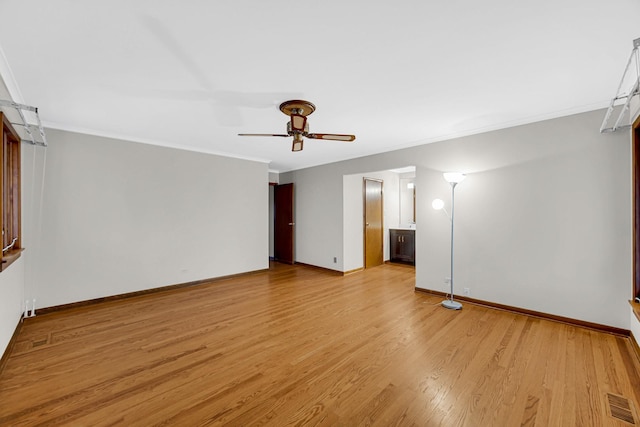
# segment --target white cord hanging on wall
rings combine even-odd
[[[631,104],[632,98],[640,94],[640,38],[633,40],[633,48],[622,77],[615,96],[611,101],[600,129],[600,133],[609,132],[614,132],[619,129],[625,129],[630,127],[631,123],[622,124],[624,118],[627,116],[630,123],[631,119],[630,115],[628,115]],[[619,108],[618,116],[614,124],[609,127],[609,122],[613,113],[616,108]],[[635,70],[635,78],[632,76]],[[635,63],[635,68],[632,64]],[[625,90],[630,87],[628,91]]]
[[[30,243],[34,246],[25,268],[24,294],[28,297],[25,301],[23,318],[36,317],[36,299],[30,297],[35,291],[33,280],[34,269],[31,264],[39,259],[42,224],[42,211],[46,165],[46,150],[38,150],[34,148],[32,152],[33,156],[31,179],[31,206],[29,210],[32,214],[32,221],[36,230],[34,240]],[[9,100],[0,100],[0,110],[15,128],[22,142],[41,147],[47,147],[46,135],[36,107],[25,105]],[[35,206],[36,191],[35,187],[36,175],[36,151],[42,151],[42,166],[39,203],[39,207]],[[15,239],[11,244],[1,250],[5,251],[10,249],[16,241]]]

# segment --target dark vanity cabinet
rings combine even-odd
[[[404,262],[406,263],[415,264],[415,230],[411,229],[390,229],[390,261],[395,262]]]

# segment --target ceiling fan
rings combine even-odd
[[[355,135],[309,133],[309,126],[306,117],[315,111],[315,105],[310,102],[302,100],[290,100],[282,103],[279,108],[284,114],[290,116],[290,120],[287,124],[287,134],[237,134],[240,136],[248,136],[293,137],[292,152],[301,151],[303,148],[303,137],[311,139],[336,140],[337,141],[350,142],[355,140]]]

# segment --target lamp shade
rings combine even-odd
[[[432,208],[436,210],[440,210],[443,209],[444,205],[444,201],[440,199],[434,199],[432,202]]]
[[[457,183],[455,184],[462,182],[466,177],[466,175],[462,173],[456,172],[453,172],[449,173],[444,173],[443,176],[446,181],[450,183]]]

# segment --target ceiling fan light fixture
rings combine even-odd
[[[305,116],[297,114],[292,114],[291,117],[291,127],[292,131],[296,132],[305,132],[305,130],[307,119]]]
[[[294,134],[292,149],[293,152],[302,151],[303,147],[303,142],[304,140],[301,134]]]

